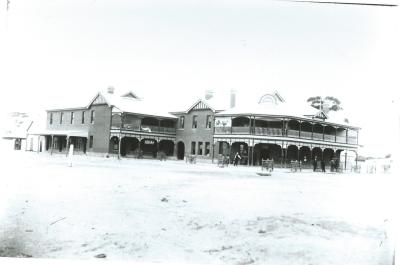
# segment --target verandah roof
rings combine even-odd
[[[61,130],[44,130],[46,131],[42,131],[29,133],[31,135],[52,136],[50,135],[57,136],[78,137],[83,137],[88,138],[88,131],[79,131]]]

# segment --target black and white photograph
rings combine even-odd
[[[212,0],[0,0],[0,264],[75,264],[304,265],[395,265],[396,243],[399,233],[398,199],[400,140],[400,14],[398,0]]]

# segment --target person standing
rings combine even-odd
[[[234,161],[234,166],[237,166],[238,165],[238,161],[242,158],[241,157],[238,152],[235,154]]]
[[[315,172],[317,168],[317,159],[315,156],[313,163],[313,171]]]

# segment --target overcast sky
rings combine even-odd
[[[393,133],[380,144],[375,137],[399,127],[394,115],[398,110],[391,101],[399,98],[400,79],[400,19],[399,8],[317,4],[271,1],[203,1],[53,0],[11,0],[7,11],[7,0],[0,0],[0,86],[2,93],[2,113],[9,111],[39,111],[59,104],[73,106],[87,104],[97,92],[112,85],[120,92],[131,90],[146,100],[165,102],[174,110],[176,105],[189,107],[197,97],[202,96],[205,89],[212,89],[219,93],[228,93],[231,88],[238,90],[239,100],[251,95],[258,97],[264,92],[277,90],[289,101],[305,102],[310,95],[335,96],[340,99],[352,120],[363,127],[361,134],[365,145],[382,153],[390,149]]]

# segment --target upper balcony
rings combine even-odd
[[[226,126],[220,127],[215,127],[215,134],[245,134],[276,137],[287,137],[301,139],[338,143],[351,144],[358,145],[358,135],[357,131],[346,128],[332,126],[319,123],[311,123],[307,121],[302,122],[294,120],[285,121],[281,120],[264,120],[250,119],[246,117],[237,117],[230,121],[225,118],[221,119],[218,124],[223,124]]]
[[[150,117],[141,118],[133,115],[122,115],[122,119],[120,115],[113,115],[112,120],[112,129],[121,129],[127,131],[143,132],[152,133],[176,135],[176,123],[174,120],[162,119],[158,119]]]

